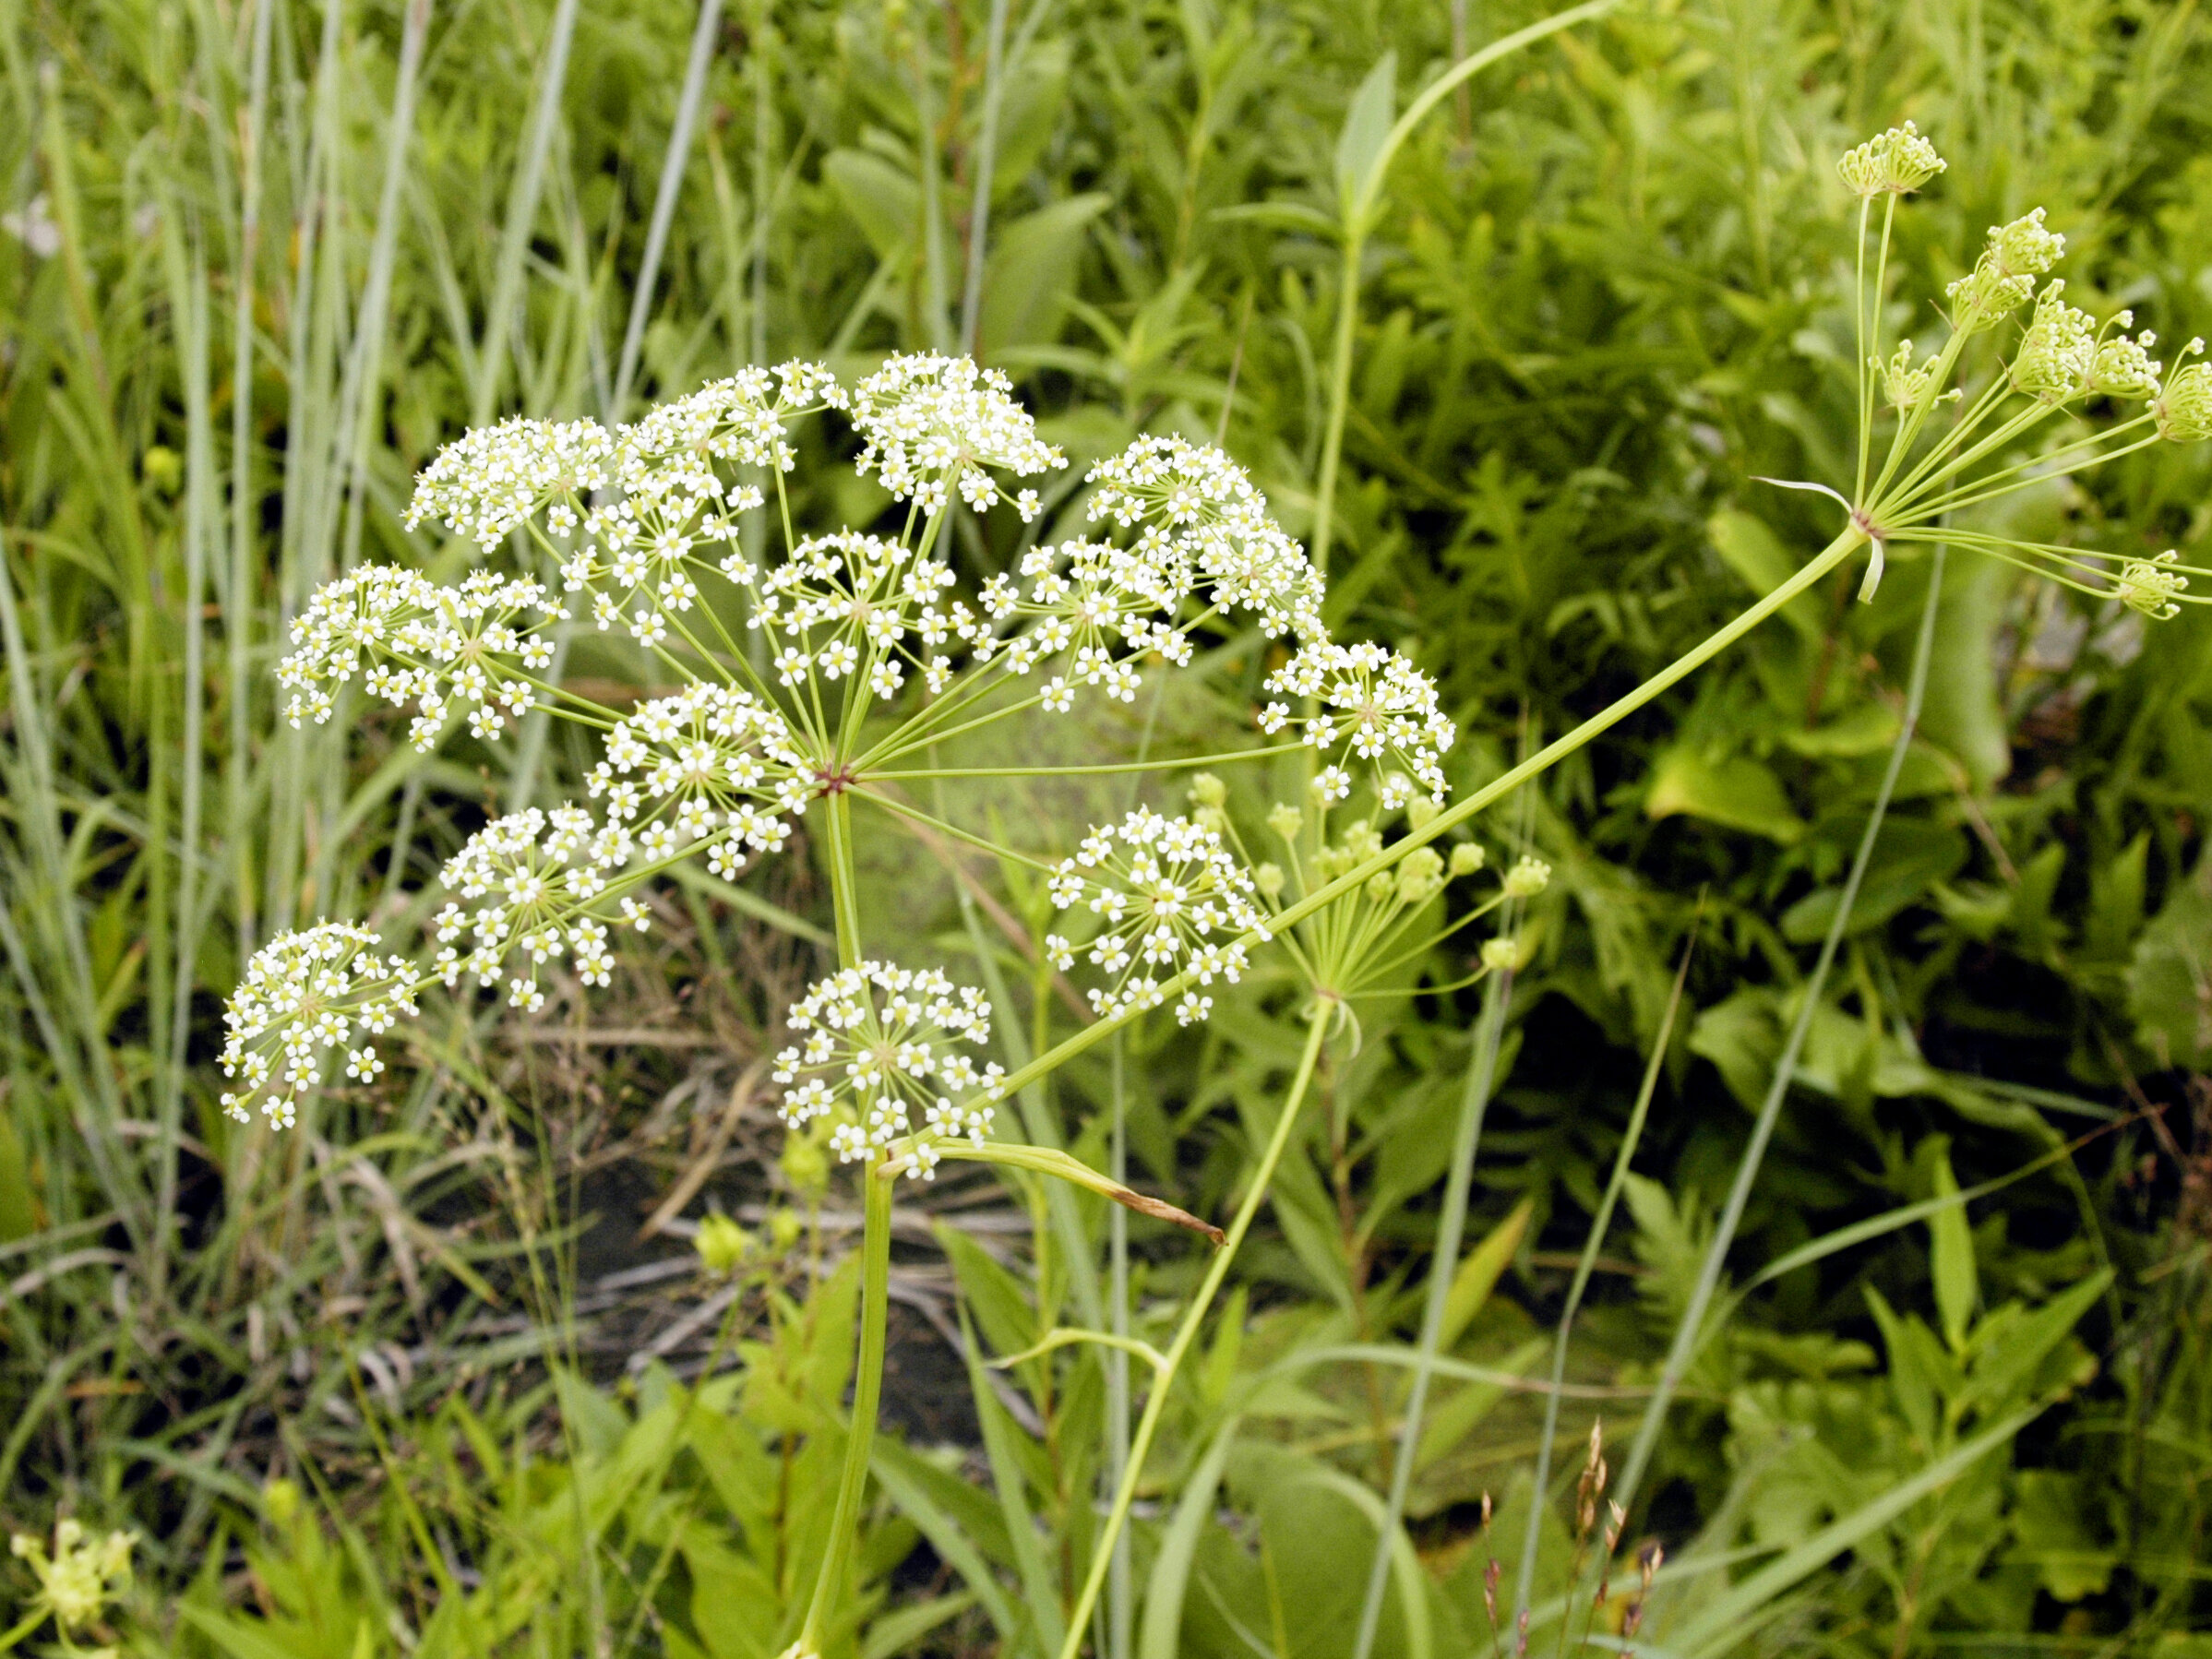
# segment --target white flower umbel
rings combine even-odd
[[[597,422],[586,420],[567,423],[519,418],[472,431],[444,448],[420,475],[404,523],[412,531],[425,519],[438,519],[450,530],[490,549],[550,502],[584,500],[607,484],[616,457],[616,441]]]
[[[371,1039],[401,1018],[416,1015],[413,975],[405,957],[377,954],[378,937],[366,927],[328,921],[312,928],[281,934],[256,953],[226,1008],[227,1037],[220,1056],[223,1072],[241,1086],[220,1096],[224,1113],[241,1123],[251,1121],[248,1107],[258,1101],[264,1115],[275,1128],[293,1127],[299,1098],[317,1082],[324,1062],[336,1051],[347,1059],[351,1075],[366,1081],[382,1068]]]
[[[866,961],[818,982],[789,1011],[787,1024],[803,1039],[777,1054],[772,1078],[785,1088],[778,1110],[795,1130],[821,1118],[831,1120],[831,1145],[843,1162],[897,1159],[908,1175],[929,1179],[949,1140],[983,1146],[995,1115],[986,1101],[997,1098],[1002,1069],[995,1062],[981,1068],[955,1044],[980,1046],[989,1038],[990,1005],[981,993],[932,970],[909,970],[880,961]]]
[[[365,566],[319,589],[290,627],[294,650],[278,665],[279,683],[292,692],[284,711],[291,726],[327,722],[335,711],[337,691],[360,673],[365,691],[393,706],[416,705],[410,736],[419,750],[432,750],[454,712],[466,711],[474,735],[490,739],[541,699],[533,679],[554,658],[552,641],[534,628],[567,616],[539,582],[479,570],[453,588],[440,587],[418,573],[389,567]]]
[[[877,698],[889,700],[905,685],[910,665],[933,693],[942,690],[956,664],[946,648],[988,639],[990,626],[964,603],[944,597],[956,579],[948,566],[897,541],[846,530],[799,543],[787,560],[761,580],[748,626],[763,632],[771,651],[771,665],[782,686],[809,689],[815,699],[823,698],[821,684],[855,676]],[[723,560],[723,571],[742,585],[752,585],[751,573],[741,554]]]
[[[1094,467],[1087,479],[1094,487],[1088,507],[1090,516],[1138,532],[1136,548],[1163,570],[1179,568],[1178,585],[1196,586],[1218,610],[1252,612],[1271,638],[1287,633],[1309,642],[1328,638],[1321,615],[1323,583],[1297,543],[1276,525],[1247,472],[1219,449],[1171,436],[1149,436]]]
[[[510,1005],[533,1013],[545,1003],[537,970],[572,951],[578,974],[588,986],[609,984],[613,961],[607,943],[609,923],[646,930],[646,913],[638,900],[621,896],[632,860],[640,853],[664,863],[676,849],[658,847],[650,828],[642,837],[618,819],[600,825],[581,807],[565,806],[547,811],[531,808],[501,818],[476,832],[444,867],[440,882],[461,901],[449,902],[434,920],[438,950],[434,972],[451,989],[468,973],[485,988],[498,985],[510,961],[517,962],[507,986]]]
[[[1385,811],[1403,807],[1412,796],[1412,782],[1393,766],[1409,770],[1435,804],[1441,805],[1449,793],[1440,757],[1456,742],[1456,725],[1441,712],[1434,683],[1402,656],[1369,641],[1347,646],[1319,642],[1303,647],[1266,681],[1266,689],[1279,698],[1299,699],[1298,709],[1288,701],[1271,701],[1260,713],[1261,729],[1272,734],[1288,728],[1299,729],[1303,741],[1330,760],[1316,781],[1316,789],[1331,802],[1345,799],[1354,782],[1348,761],[1363,762],[1371,770],[1377,800]],[[1319,705],[1311,715],[1298,711],[1308,701]]]
[[[701,684],[642,705],[607,733],[604,759],[587,775],[587,792],[604,802],[611,824],[637,824],[638,838],[654,858],[705,841],[711,872],[726,879],[735,877],[751,853],[780,852],[788,832],[785,818],[802,816],[815,785],[815,774],[796,747],[783,715],[739,687]]]
[[[916,352],[894,357],[861,383],[852,396],[849,414],[866,444],[855,465],[863,475],[875,471],[887,491],[933,515],[946,505],[951,489],[979,512],[1005,496],[986,467],[1028,477],[1065,466],[1065,454],[1037,437],[1034,417],[1013,397],[1010,382],[997,370],[983,370],[968,360]],[[1035,491],[1022,490],[1011,499],[1024,521],[1034,517],[1039,507]]]
[[[1088,961],[1110,978],[1110,986],[1090,988],[1087,998],[1101,1017],[1159,1004],[1159,981],[1188,973],[1202,985],[1238,981],[1249,963],[1238,936],[1271,937],[1253,878],[1214,830],[1186,818],[1171,818],[1142,808],[1087,835],[1078,852],[1054,870],[1047,888],[1056,909],[1065,912],[1080,908],[1096,918],[1095,930],[1082,947]],[[1188,1024],[1210,1012],[1212,998],[1188,989],[1175,1009],[1179,1023]],[[1062,972],[1072,967],[1079,946],[1054,933],[1046,938],[1046,956]]]
[[[1189,591],[1189,565],[1169,547],[1143,543],[1133,548],[1077,539],[1060,545],[1031,549],[1021,561],[1020,579],[1001,574],[985,585],[982,605],[993,620],[1010,620],[1016,630],[998,658],[1010,674],[1039,674],[1042,704],[1048,711],[1066,712],[1078,686],[1102,687],[1109,698],[1130,702],[1142,682],[1136,662],[1152,651],[1178,667],[1189,663],[1193,650],[1184,631],[1172,624]],[[991,652],[990,642],[977,640],[978,656]]]

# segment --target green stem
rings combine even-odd
[[[1354,1647],[1354,1659],[1369,1659],[1378,1634],[1391,1563],[1420,1447],[1427,1396],[1441,1343],[1451,1290],[1457,1276],[1478,1142],[1494,1085],[1501,1036],[1512,988],[1511,975],[1499,975],[1488,986],[1463,1093],[1440,1226],[1433,1250],[1416,1366],[1404,1414],[1385,1513],[1378,1532]]]
[[[824,1626],[838,1597],[844,1593],[867,1485],[879,1408],[886,1339],[892,1176],[871,1165],[864,1176],[861,1311],[852,1414],[829,1544],[792,1659],[819,1659]],[[856,967],[861,959],[855,872],[852,853],[848,795],[841,791],[823,799],[824,858],[831,885],[841,964]]]
[[[1626,1511],[1632,1504],[1666,1423],[1668,1407],[1706,1331],[1706,1313],[1718,1286],[1727,1255],[1748,1203],[1751,1190],[1822,1000],[1826,980],[1846,932],[1920,715],[1937,627],[1944,568],[1944,545],[1936,543],[1900,726],[1880,786],[1814,966],[1799,991],[1797,1015],[1777,1061],[1729,1193],[1705,1250],[1698,1276],[1612,1498]]]
[[[872,1169],[865,1177],[861,1325],[851,1420],[829,1546],[794,1653],[810,1659],[822,1653],[823,1632],[837,1598],[845,1593],[847,1569],[854,1551],[877,1423],[886,1339],[892,1188],[894,1176]]]
[[[1102,1533],[1095,1540],[1084,1585],[1070,1615],[1059,1659],[1080,1659],[1087,1627],[1115,1556],[1116,1547],[1182,1360],[1189,1353],[1241,1243],[1269,1191],[1272,1180],[1298,1119],[1326,1032],[1336,1013],[1336,1002],[1327,998],[1316,1002],[1296,1075],[1266,1148],[1254,1169],[1243,1200],[1155,1375]]]
[[[1331,399],[1321,457],[1309,559],[1316,573],[1326,579],[1333,529],[1333,504],[1345,428],[1346,423],[1364,237],[1357,229],[1345,227],[1331,375]]]

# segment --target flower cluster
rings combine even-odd
[[[803,541],[782,565],[761,580],[748,626],[764,632],[771,650],[773,669],[782,686],[796,688],[812,677],[832,683],[853,676],[861,679],[879,699],[894,697],[906,682],[907,664],[918,670],[932,695],[944,690],[954,666],[942,649],[950,640],[988,641],[991,627],[961,601],[942,604],[942,594],[956,579],[947,564],[885,538],[846,531]],[[723,572],[743,585],[753,585],[752,572],[741,555],[724,560]]]
[[[1254,612],[1271,638],[1288,632],[1306,641],[1327,639],[1321,616],[1322,581],[1297,544],[1274,523],[1248,473],[1219,449],[1170,436],[1143,437],[1093,468],[1086,480],[1095,487],[1087,507],[1092,519],[1110,519],[1124,530],[1142,528],[1136,548],[1178,588],[1204,588],[1214,607]]]
[[[831,1143],[843,1162],[860,1161],[896,1151],[909,1175],[930,1178],[946,1140],[963,1139],[980,1147],[991,1128],[994,1109],[962,1096],[997,1097],[1003,1073],[996,1062],[978,1068],[969,1056],[950,1046],[958,1042],[978,1046],[988,1039],[991,1008],[978,990],[954,985],[941,973],[867,961],[820,981],[789,1010],[788,1026],[805,1039],[779,1052],[771,1077],[785,1089],[778,1111],[795,1130],[822,1117],[831,1119]],[[922,1128],[915,1129],[911,1113],[921,1111]]]
[[[138,1537],[135,1532],[113,1531],[96,1539],[73,1517],[56,1521],[51,1558],[39,1537],[18,1533],[11,1536],[11,1555],[28,1562],[39,1583],[38,1606],[53,1617],[66,1635],[97,1617],[106,1604],[128,1589],[132,1581],[131,1554]]]
[[[1386,811],[1405,806],[1412,787],[1402,774],[1382,770],[1391,760],[1407,769],[1439,806],[1449,791],[1440,760],[1456,741],[1456,726],[1440,711],[1434,683],[1403,657],[1370,642],[1348,646],[1320,642],[1303,647],[1265,682],[1270,694],[1315,700],[1321,707],[1312,716],[1297,716],[1286,701],[1271,702],[1261,711],[1260,725],[1269,734],[1301,726],[1303,742],[1333,758],[1315,782],[1325,799],[1341,801],[1349,794],[1353,780],[1345,759],[1352,756],[1373,765],[1378,802]]]
[[[693,842],[709,841],[708,861],[712,873],[726,879],[735,877],[750,853],[780,852],[788,832],[783,815],[802,816],[815,784],[783,715],[740,688],[702,683],[640,706],[608,732],[604,758],[587,777],[587,792],[594,799],[604,798],[610,826],[629,824],[650,805],[649,821],[636,832],[639,848],[652,861],[664,861]]]
[[[2200,361],[2188,364],[2177,370],[2168,380],[2161,393],[2153,400],[2152,410],[2159,435],[2170,442],[2200,442],[2212,437],[2212,364]],[[2206,342],[2201,338],[2191,340],[2182,355],[2192,356],[2202,352]]]
[[[596,826],[589,811],[569,806],[546,811],[532,807],[495,820],[471,837],[440,873],[442,885],[475,908],[450,901],[434,920],[438,951],[434,971],[452,989],[465,972],[485,988],[497,984],[509,955],[528,956],[528,967],[508,979],[509,1004],[534,1013],[546,1000],[537,982],[537,968],[571,951],[579,975],[586,985],[608,985],[613,965],[605,920],[591,913],[592,907],[611,898],[610,888],[630,863],[641,842],[619,819]],[[648,927],[648,913],[636,898],[622,898],[620,918],[642,932]],[[464,935],[473,936],[472,949],[460,949]]]
[[[852,396],[849,413],[866,444],[855,466],[864,475],[874,470],[888,491],[932,514],[946,505],[951,486],[978,512],[1000,499],[1003,492],[984,468],[997,467],[1024,477],[1065,466],[1065,454],[1037,437],[1034,417],[1015,400],[1010,382],[998,371],[979,369],[971,360],[915,353],[894,356],[861,383]],[[1025,522],[1040,510],[1036,491],[1022,490],[1012,500]]]
[[[2037,279],[2048,273],[2064,254],[2065,237],[2047,228],[2044,209],[2039,207],[2018,220],[1990,229],[1985,245],[1972,272],[1949,283],[1945,293],[1952,303],[1952,321],[1958,333],[1968,334],[1992,328],[2035,295]]]
[[[1087,997],[1101,1018],[1159,1004],[1159,977],[1188,973],[1208,986],[1217,975],[1234,985],[1249,964],[1238,935],[1271,936],[1252,877],[1226,847],[1219,832],[1205,824],[1140,809],[1087,835],[1076,854],[1059,864],[1047,883],[1051,901],[1063,913],[1082,904],[1098,918],[1097,930],[1088,942],[1087,960],[1113,979],[1110,988],[1092,987]],[[1178,1023],[1187,1024],[1210,1013],[1213,998],[1187,989],[1176,1009]],[[1053,966],[1066,972],[1074,965],[1077,946],[1054,933],[1045,942]]]
[[[495,546],[552,500],[583,498],[606,486],[616,460],[616,441],[594,420],[560,423],[519,417],[472,431],[444,448],[420,475],[404,523],[411,531],[425,519],[436,519],[487,549]]]
[[[617,472],[624,488],[634,493],[653,491],[662,464],[672,458],[717,460],[789,472],[797,460],[786,430],[789,421],[826,408],[843,409],[848,400],[843,388],[824,365],[793,360],[771,370],[751,366],[653,409],[638,423],[622,428]]]
[[[454,708],[470,710],[470,729],[480,738],[492,738],[539,699],[526,676],[544,670],[552,661],[553,644],[532,627],[566,616],[538,582],[478,570],[455,588],[439,587],[419,573],[385,566],[364,566],[318,590],[290,628],[294,650],[279,663],[278,681],[293,693],[284,710],[291,726],[329,722],[336,709],[336,691],[362,672],[365,689],[396,707],[415,703],[411,739],[424,753],[435,746]]]
[[[1024,675],[1047,664],[1060,669],[1042,686],[1041,702],[1047,710],[1063,713],[1071,706],[1077,686],[1103,686],[1109,697],[1130,702],[1142,682],[1132,659],[1153,650],[1178,666],[1190,662],[1192,647],[1172,620],[1189,589],[1185,563],[1142,544],[1133,549],[1082,539],[1028,551],[1018,568],[1027,591],[1011,576],[1001,574],[985,585],[983,605],[991,617],[1028,625],[1005,642],[1004,662],[1009,672]],[[996,642],[977,639],[976,657],[988,661]]]
[[[1879,194],[1903,194],[1914,191],[1948,165],[1909,120],[1847,151],[1838,162],[1838,172],[1847,187],[1864,199]]]
[[[2151,620],[2168,620],[2179,615],[2181,606],[2176,596],[2185,593],[2190,585],[2188,579],[2170,567],[2177,562],[2178,551],[2170,549],[2152,559],[2129,561],[2114,581],[2122,603]]]
[[[324,923],[306,930],[283,933],[256,953],[226,1008],[227,1036],[220,1058],[225,1076],[242,1080],[242,1088],[221,1095],[222,1110],[238,1122],[250,1122],[247,1107],[264,1091],[263,1115],[280,1128],[293,1126],[299,1098],[315,1081],[327,1050],[344,1049],[357,1029],[369,1036],[386,1032],[400,1017],[416,1014],[415,989],[405,958],[377,954],[377,937],[366,928],[345,923]],[[346,1051],[349,1075],[365,1083],[384,1069],[372,1042]]]

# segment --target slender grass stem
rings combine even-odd
[[[1630,1508],[1656,1446],[1671,1402],[1701,1339],[1703,1328],[1768,1142],[1786,1097],[1874,850],[1878,833],[1913,739],[1925,692],[1942,592],[1945,549],[1939,542],[1934,550],[1900,728],[1858,848],[1812,972],[1800,988],[1798,1012],[1775,1069],[1692,1290],[1612,1498],[1624,1510]]]
[[[1458,1267],[1479,1139],[1495,1082],[1497,1059],[1513,984],[1512,973],[1500,973],[1488,985],[1474,1041],[1456,1124],[1443,1201],[1433,1247],[1417,1361],[1403,1417],[1390,1489],[1373,1552],[1353,1652],[1354,1659],[1369,1659],[1378,1634],[1393,1552],[1422,1439],[1422,1422],[1435,1361],[1440,1353],[1451,1290]]]
[[[1268,1144],[1250,1172],[1245,1197],[1190,1305],[1154,1379],[1108,1514],[1095,1541],[1084,1583],[1070,1614],[1059,1659],[1080,1659],[1086,1630],[1106,1578],[1147,1458],[1173,1390],[1173,1384],[1261,1203],[1267,1199],[1274,1174],[1299,1119],[1323,1042],[1338,1009],[1333,999],[1318,1000],[1308,1017],[1308,1032],[1294,1078]]]
[[[1681,1005],[1695,943],[1693,935],[1685,950],[1607,1187],[1579,1259],[1556,1331],[1541,1445],[1532,1490],[1535,1496],[1526,1522],[1513,1602],[1514,1627],[1530,1607],[1544,1495],[1548,1490],[1572,1324],[1595,1269],[1644,1129],[1670,1044],[1672,1031]]]

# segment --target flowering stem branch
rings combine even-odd
[[[1555,741],[1375,855],[1269,917],[1270,931],[1282,939],[1298,923],[1355,890],[1373,876],[1394,866],[1408,852],[1437,840],[1574,752],[1698,669],[1830,574],[1869,542],[1865,531],[1849,524],[1806,567],[1668,666]],[[1108,1036],[1135,1013],[1133,1009],[1088,1024],[1005,1078],[1002,1088],[1010,1095],[1054,1070]],[[1177,997],[1190,982],[1186,973],[1160,985],[1161,998]],[[1261,942],[1255,934],[1236,941],[1249,949]]]
[[[1299,1118],[1325,1035],[1337,1012],[1333,999],[1316,1000],[1296,1075],[1266,1148],[1253,1170],[1244,1199],[1155,1375],[1104,1527],[1095,1540],[1084,1584],[1070,1615],[1059,1659],[1079,1659],[1091,1618],[1111,1564],[1152,1445],[1180,1367],[1261,1203],[1266,1199],[1273,1176]]]

